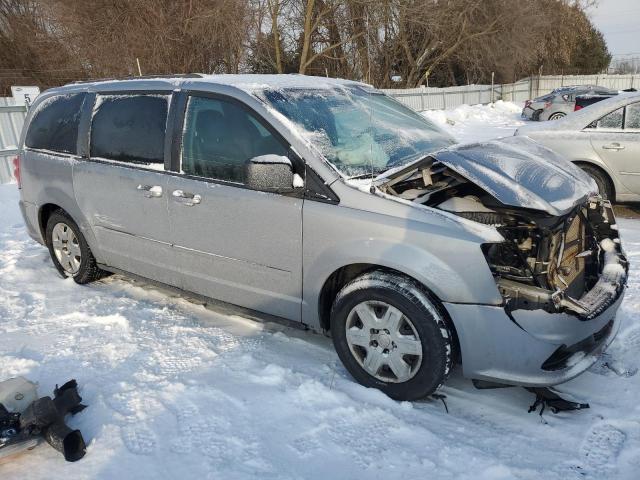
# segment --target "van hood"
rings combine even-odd
[[[539,210],[555,216],[564,215],[577,205],[583,203],[590,197],[597,194],[597,187],[594,181],[578,167],[559,155],[529,138],[516,136],[502,138],[486,142],[458,145],[428,155],[478,186],[502,203],[511,207]]]

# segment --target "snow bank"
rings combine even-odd
[[[524,125],[525,121],[520,118],[522,107],[514,103],[500,100],[491,105],[462,105],[450,110],[432,110],[421,112],[424,117],[432,121],[455,137],[459,142],[481,141],[503,136],[511,136],[519,126]]]

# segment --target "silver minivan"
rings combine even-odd
[[[124,272],[275,318],[296,322],[331,335],[340,359],[356,380],[398,399],[417,399],[433,393],[444,381],[456,361],[467,378],[514,385],[543,386],[564,382],[587,369],[618,332],[616,312],[622,301],[628,269],[610,204],[598,196],[595,183],[577,167],[525,137],[512,137],[478,144],[458,145],[429,121],[368,85],[349,81],[291,75],[190,75],[78,83],[47,91],[37,98],[28,115],[15,168],[21,191],[20,206],[30,235],[48,248],[57,271],[83,285],[110,272]]]

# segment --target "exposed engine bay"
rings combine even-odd
[[[481,246],[504,301],[507,312],[518,310],[543,310],[551,313],[568,312],[586,320],[597,316],[617,299],[626,282],[628,264],[622,252],[611,203],[599,197],[593,197],[561,216],[554,216],[544,211],[507,206],[481,188],[441,162],[429,157],[407,168],[387,176],[375,186],[383,193],[442,210],[479,223],[495,227],[506,241],[499,243],[488,243]]]

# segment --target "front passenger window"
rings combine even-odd
[[[185,174],[243,184],[244,180],[244,164],[250,159],[258,156],[270,154],[286,156],[289,150],[247,109],[234,102],[212,98],[192,96],[189,100],[186,112],[182,148],[182,170]]]

